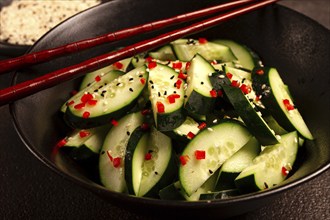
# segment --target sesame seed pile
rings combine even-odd
[[[2,8],[0,12],[0,41],[1,41],[13,44],[31,45],[45,33],[59,23],[71,16],[90,7],[94,6],[100,3],[100,0],[14,0],[11,4]]]

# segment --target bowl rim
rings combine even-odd
[[[15,130],[23,143],[34,156],[53,171],[66,179],[94,193],[96,189],[104,193],[111,194],[112,199],[123,200],[131,202],[139,202],[150,205],[150,207],[155,206],[163,206],[175,208],[189,208],[193,207],[196,208],[196,205],[201,205],[200,208],[207,208],[218,207],[222,205],[234,204],[253,199],[270,197],[298,186],[313,179],[323,173],[330,168],[330,159],[311,174],[299,178],[293,181],[267,190],[255,192],[229,198],[212,200],[189,201],[173,200],[165,200],[143,197],[139,197],[127,194],[111,191],[103,186],[93,182],[89,183],[87,181],[83,181],[78,178],[63,171],[59,168],[51,161],[34,148],[27,137],[25,137],[17,118],[17,101],[9,104],[9,108]],[[312,20],[315,24],[325,28],[325,27],[305,15],[286,7],[282,5],[276,4],[277,7],[284,8],[306,19]],[[103,3],[88,9],[73,16],[66,20],[66,21],[74,18],[87,11],[90,11],[96,8],[103,7],[108,4],[112,4],[113,0],[105,3]],[[65,20],[43,35],[34,45],[30,47],[26,53],[30,52],[38,42],[47,36],[49,32],[66,22]],[[16,83],[18,72],[15,72],[12,78],[11,86]]]

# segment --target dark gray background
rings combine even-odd
[[[2,106],[0,112],[0,219],[114,219],[118,220],[127,219],[146,219],[145,217],[139,216],[116,207],[105,202],[96,196],[66,180],[51,171],[35,158],[27,149],[20,140],[14,129],[11,119],[8,106]],[[330,219],[330,169],[326,172],[305,184],[283,194],[271,204],[253,212],[232,219]],[[288,0],[280,3],[311,17],[329,29],[330,29],[330,1],[326,0]],[[10,85],[11,74],[0,76],[0,88]],[[6,58],[0,56],[0,60]]]

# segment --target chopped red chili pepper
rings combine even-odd
[[[69,106],[74,104],[74,100],[72,100],[65,105]]]
[[[115,157],[117,158],[113,158],[113,165],[116,169],[117,168],[121,165],[121,158],[119,157]]]
[[[153,58],[149,56],[150,57],[145,58],[145,61],[148,63],[152,62]]]
[[[157,65],[157,63],[152,61],[148,63],[148,68],[151,69],[155,68]]]
[[[82,130],[79,132],[79,136],[82,138],[86,137],[90,135],[90,132],[86,130]]]
[[[216,98],[217,96],[217,91],[214,89],[213,88],[210,92],[210,94],[212,98]]]
[[[195,154],[195,158],[198,160],[201,160],[206,158],[206,154],[204,150],[197,150],[193,153]]]
[[[98,74],[95,78],[96,83],[97,82],[101,81],[101,78]]]
[[[178,78],[185,80],[187,79],[187,74],[184,74],[184,73],[180,71],[179,76],[178,74]]]
[[[181,155],[179,158],[180,162],[182,166],[186,165],[189,160],[190,159],[188,155]]]
[[[107,151],[107,155],[111,162],[113,161],[113,157],[111,155],[109,151]]]
[[[64,138],[63,139],[59,141],[56,145],[57,149],[58,148],[65,146],[67,142],[67,140],[68,139]]]
[[[240,82],[238,80],[234,80],[231,82],[231,86],[236,87],[240,87]]]
[[[144,78],[140,78],[141,85],[142,83],[144,85],[146,83],[146,79]]]
[[[165,111],[165,107],[163,103],[158,101],[156,104],[158,114],[159,113],[164,113]]]
[[[177,89],[181,89],[180,88],[182,84],[182,80],[178,79],[175,84]]]
[[[188,131],[187,138],[189,139],[193,139],[195,136],[195,134],[190,131],[189,133]]]
[[[142,122],[141,129],[145,131],[149,130],[150,127],[148,123],[144,122],[143,124]]]
[[[111,124],[114,126],[118,126],[118,121],[114,120],[116,119],[111,119]]]
[[[180,98],[180,95],[178,94],[172,94],[168,96],[167,95],[167,99],[170,104],[171,104],[175,103],[175,99],[178,98]]]
[[[90,117],[90,112],[86,111],[85,111],[82,116],[85,120],[86,119]]]
[[[294,110],[294,106],[292,105],[288,99],[284,99],[283,102],[283,103],[288,111],[293,110]]]
[[[257,71],[256,69],[256,74],[261,75],[265,74],[264,73],[264,70],[262,69],[258,69]]]
[[[201,122],[198,127],[200,130],[205,129],[207,125],[205,122]]]
[[[122,63],[118,61],[119,62],[115,62],[113,65],[114,67],[118,69],[122,69],[123,68],[123,64]]]
[[[73,107],[76,109],[83,109],[85,107],[85,103],[80,103],[76,105]]]
[[[251,92],[251,87],[246,85],[247,84],[242,84],[240,87],[240,88],[244,94],[247,94]]]
[[[233,75],[232,74],[228,72],[227,74],[226,72],[226,76],[230,79],[232,79]]]
[[[146,153],[145,158],[145,160],[151,160],[152,156],[152,154],[150,153]]]
[[[191,63],[192,62],[187,62],[185,67],[186,71],[188,71],[190,67]]]
[[[211,61],[212,66],[213,65],[217,65],[215,64],[219,63],[215,60]]]
[[[97,104],[97,100],[91,99],[93,100],[90,100],[86,103],[91,106],[95,106]]]
[[[86,103],[91,100],[93,99],[93,95],[89,93],[86,94],[85,94],[81,97],[81,101],[82,103]]]
[[[199,38],[198,41],[200,44],[204,44],[208,42],[206,38]]]
[[[282,174],[282,175],[287,176],[289,174],[289,170],[287,168],[283,166],[281,170]]]
[[[173,62],[172,64],[172,68],[175,69],[181,69],[182,67],[182,62]]]

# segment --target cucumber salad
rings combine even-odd
[[[283,82],[277,69],[263,64],[259,56],[248,47],[232,40],[218,39],[213,41],[203,38],[197,39],[180,39],[162,47],[118,62],[88,74],[83,78],[79,91],[66,101],[60,110],[67,125],[74,129],[56,145],[84,168],[93,180],[112,191],[143,197],[148,197],[169,200],[185,200],[189,201],[219,199],[272,188],[284,181],[291,174],[300,146],[307,140],[314,140],[312,135],[299,112],[287,85]]]

